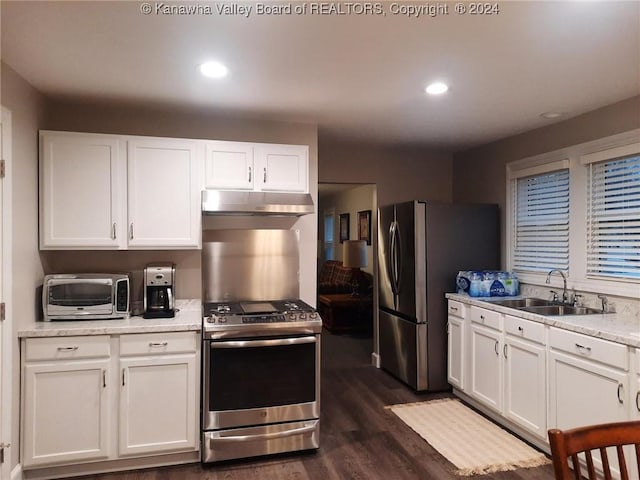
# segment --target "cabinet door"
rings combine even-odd
[[[151,138],[129,139],[128,144],[128,211],[129,219],[128,244],[130,248],[196,248],[200,247],[201,197],[201,157],[198,143],[193,141]]]
[[[464,391],[464,368],[465,360],[464,323],[462,319],[450,316],[448,318],[448,382],[453,386]]]
[[[40,138],[40,249],[116,249],[126,247],[125,193],[126,177],[125,154],[121,140],[114,136],[55,132],[42,132]]]
[[[197,449],[197,436],[199,396],[199,385],[197,381],[196,354],[164,355],[141,357],[121,358],[121,369],[120,424],[119,452],[121,456],[152,454],[162,452],[193,450]]]
[[[542,439],[547,439],[546,418],[546,367],[544,346],[513,338],[507,335],[503,352],[505,359],[504,382],[504,415],[524,428]]]
[[[613,422],[626,420],[628,415],[625,396],[628,391],[628,376],[625,372],[603,366],[594,362],[587,361],[559,352],[551,351],[549,355],[550,362],[549,369],[549,383],[550,405],[549,428],[567,429],[590,424]]]
[[[206,143],[206,149],[205,172],[205,187],[210,188],[240,190],[253,190],[255,177],[253,145],[248,143],[216,141]]]
[[[261,144],[255,148],[255,163],[257,170],[256,189],[267,191],[298,192],[308,192],[308,147],[297,145],[275,145]]]
[[[501,334],[494,330],[471,323],[471,353],[472,357],[470,385],[471,389],[468,393],[487,406],[499,412],[502,408],[502,362],[500,357],[501,345]]]
[[[24,364],[22,462],[24,467],[66,464],[106,459],[110,456],[110,441],[111,421],[109,403],[109,385],[107,376],[109,371],[109,359],[91,361],[81,361],[58,363]]]

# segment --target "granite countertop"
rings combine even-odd
[[[146,319],[140,316],[133,316],[127,319],[101,320],[57,321],[46,322],[42,321],[34,322],[31,326],[20,329],[17,333],[19,338],[38,337],[125,334],[136,333],[170,332],[177,331],[200,331],[202,326],[202,305],[200,300],[176,300],[177,311],[174,318],[154,319]]]
[[[498,301],[506,297],[471,297],[465,294],[447,293],[446,298],[506,314],[511,314],[515,316],[547,325],[635,347],[640,347],[640,325],[635,318],[614,313],[602,314],[558,316],[545,316],[495,304],[491,301]],[[508,299],[526,298],[522,296],[510,297]]]

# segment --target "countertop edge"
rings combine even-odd
[[[509,307],[495,304],[491,301],[498,301],[504,297],[471,297],[467,295],[455,293],[446,293],[445,298],[463,302],[467,304],[514,316],[550,326],[570,331],[627,345],[633,347],[640,348],[640,326],[630,318],[619,315],[615,313],[584,315],[574,315],[562,317],[546,316],[514,309]],[[525,298],[523,296],[508,298]]]

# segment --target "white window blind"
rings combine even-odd
[[[611,277],[625,279],[640,279],[640,154],[589,164],[587,228],[587,277]]]
[[[568,270],[569,264],[569,171],[567,167],[559,170],[513,179],[514,221],[513,269],[521,271],[548,271],[552,269]]]

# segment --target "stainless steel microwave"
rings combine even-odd
[[[45,276],[42,296],[44,321],[58,320],[90,320],[127,318],[129,314],[130,283],[128,275],[124,274],[54,274]]]

